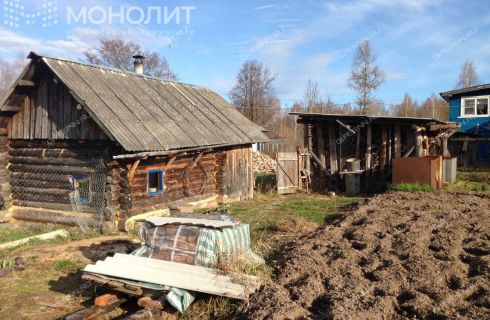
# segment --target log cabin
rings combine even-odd
[[[29,62],[0,104],[0,204],[14,219],[52,223],[97,225],[121,222],[132,216],[165,208],[174,202],[214,194],[219,204],[253,197],[252,144],[268,140],[261,128],[244,117],[224,99],[211,90],[203,87],[160,79],[143,74],[140,56],[135,61],[135,73],[30,53]]]

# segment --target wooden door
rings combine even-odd
[[[298,156],[297,152],[277,152],[277,168],[276,172],[277,186],[277,190],[278,194],[288,194],[295,193],[299,188],[299,171],[298,164],[299,166]]]

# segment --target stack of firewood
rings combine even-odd
[[[262,153],[257,152],[253,152],[253,164],[254,172],[259,173],[275,173],[277,165],[276,161],[267,155]]]

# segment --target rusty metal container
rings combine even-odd
[[[442,187],[443,179],[443,173],[442,156],[429,156],[425,157],[411,157],[394,159],[392,163],[393,165],[393,178],[392,180],[393,184],[406,183],[416,183],[422,185],[430,185],[435,189],[439,189]]]

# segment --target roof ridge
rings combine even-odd
[[[80,61],[68,60],[70,59],[56,57],[42,54],[39,54],[31,51],[27,58],[33,59],[35,57],[43,59],[43,58],[76,64],[84,66],[98,69],[105,70],[118,73],[131,76],[136,76],[150,79],[180,85],[185,85],[193,87],[207,90],[212,91],[209,87],[188,83],[172,80],[162,78],[154,76],[143,74],[136,73],[131,71],[119,69],[120,68],[115,68],[102,65],[98,65]]]

